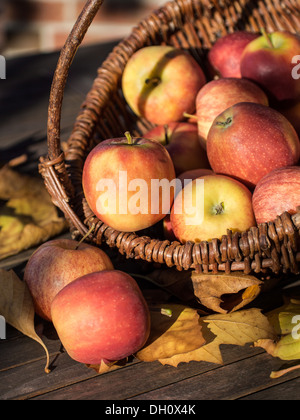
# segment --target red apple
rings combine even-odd
[[[295,214],[297,211],[297,207],[300,206],[300,166],[291,166],[274,170],[261,179],[254,190],[253,197],[253,209],[258,224],[265,222],[274,221],[276,217],[285,212],[289,212],[291,214]]]
[[[242,54],[247,44],[257,38],[260,35],[258,34],[246,31],[236,31],[236,32],[225,35],[217,40],[210,50],[208,54],[208,58],[211,65],[216,72],[222,77],[241,77],[240,66],[240,62]]]
[[[231,176],[243,182],[250,187],[253,188],[263,176],[277,168],[290,165],[294,165],[298,162],[300,153],[300,146],[299,139],[295,130],[287,119],[277,111],[269,107],[258,104],[257,103],[239,103],[227,109],[215,119],[208,135],[207,144],[207,150],[209,161],[214,172]]]
[[[271,100],[279,101],[289,99],[294,99],[300,95],[300,79],[293,77],[293,69],[296,65],[293,61],[294,57],[300,53],[300,36],[286,31],[278,31],[268,34],[264,34],[247,45],[243,53],[241,61],[241,72],[242,76],[258,83],[266,92]]]
[[[94,246],[84,243],[79,244],[75,241],[70,239],[56,239],[42,244],[32,255],[29,259],[25,268],[24,276],[24,280],[27,284],[33,299],[36,313],[45,320],[51,321],[51,304],[57,293],[74,280],[79,277],[94,271],[111,270],[115,269],[110,259],[103,250]]]
[[[201,88],[196,98],[196,108],[198,124],[198,130],[200,141],[205,148],[209,130],[215,118],[226,109],[239,102],[251,102],[258,103],[268,106],[268,99],[265,93],[254,83],[245,79],[237,78],[224,78],[208,82],[205,86]]]
[[[168,151],[174,164],[176,175],[179,175],[183,172],[190,170],[201,168],[210,168],[206,152],[201,146],[199,142],[197,126],[195,124],[184,122],[174,122],[167,125],[156,126],[145,134],[144,137],[157,141],[164,145]]]
[[[150,332],[150,318],[148,306],[135,280],[126,273],[116,270],[110,271],[95,272],[79,278],[64,288],[55,298],[51,307],[52,318],[54,326],[62,343],[70,357],[81,363],[88,364],[98,364],[102,362],[117,361],[125,358],[136,352],[145,344]]]
[[[300,97],[296,99],[288,101],[282,101],[278,103],[276,109],[281,113],[288,119],[295,129],[299,137],[300,137]]]
[[[195,97],[200,88],[205,84],[206,80],[203,70],[193,57],[185,51],[171,46],[156,45],[145,47],[135,52],[128,61],[125,67],[122,78],[122,88],[124,96],[128,104],[136,115],[144,117],[153,123],[160,125],[183,120],[183,112],[193,113],[195,109]]]
[[[178,194],[173,205],[171,213],[171,223],[173,231],[175,235],[181,243],[185,243],[189,241],[195,242],[208,241],[215,238],[221,239],[223,235],[227,235],[227,230],[230,229],[234,232],[243,232],[256,224],[252,208],[252,195],[246,186],[234,179],[223,175],[208,175],[194,180],[183,189],[182,195]],[[195,212],[193,213],[191,203],[195,206]]]
[[[106,140],[96,146],[89,154],[86,159],[83,170],[82,183],[85,196],[90,208],[99,219],[114,229],[120,231],[132,232],[147,228],[162,220],[170,210],[174,197],[174,189],[170,188],[169,195],[166,190],[168,185],[163,188],[155,188],[160,181],[170,183],[175,179],[175,170],[170,156],[164,146],[157,142],[143,138],[132,138],[126,133],[128,137]]]
[[[206,175],[212,175],[215,173],[210,169],[206,169],[198,168],[198,169],[186,171],[181,174],[180,175],[178,178],[182,183],[182,187],[184,187],[189,182],[193,181],[193,180]]]

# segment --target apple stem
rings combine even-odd
[[[126,133],[125,131],[125,136],[127,139],[129,145],[132,145],[133,144],[132,137],[129,131],[127,131]]]
[[[262,27],[261,30],[262,35],[264,36],[270,47],[270,48],[274,48],[274,46],[271,39],[268,34],[265,28]]]
[[[156,87],[157,86],[161,83],[161,79],[158,77],[154,77],[152,78],[147,78],[145,81],[146,85],[152,85],[152,87]]]
[[[195,115],[184,112],[183,115],[183,117],[188,118],[190,118],[198,120],[198,117]]]
[[[149,310],[152,312],[158,312],[163,315],[165,316],[172,317],[173,315],[173,314],[172,310],[168,308],[164,308],[154,307],[149,306]]]
[[[75,248],[75,250],[77,250],[82,242],[90,235],[95,228],[95,225],[94,222],[88,232],[84,235],[78,243]]]
[[[168,131],[168,124],[165,124],[164,127],[165,141],[167,146],[169,144]]]

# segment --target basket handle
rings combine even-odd
[[[87,1],[71,32],[64,46],[61,51],[53,79],[50,95],[48,111],[47,133],[48,155],[50,160],[55,160],[61,155],[60,134],[60,128],[62,104],[68,73],[79,46],[82,42],[84,37],[94,18],[104,0],[87,0]]]

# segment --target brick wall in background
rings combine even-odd
[[[0,0],[0,52],[7,57],[30,52],[47,52],[61,49],[77,18],[85,3],[85,0]],[[154,9],[164,4],[167,0],[104,0],[103,4],[91,26],[84,40],[84,44],[121,39],[130,33],[133,26],[150,13]]]

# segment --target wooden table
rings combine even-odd
[[[140,414],[153,414],[167,407],[170,413],[180,409],[186,404],[187,412],[200,414],[199,400],[247,399],[258,400],[298,400],[300,396],[300,369],[278,379],[270,379],[270,372],[279,368],[283,362],[266,354],[264,350],[250,347],[224,346],[222,350],[224,365],[195,362],[180,364],[178,368],[162,365],[158,362],[145,363],[135,360],[120,369],[99,375],[93,370],[72,360],[63,350],[60,342],[55,335],[51,324],[48,324],[44,339],[50,353],[52,371],[48,375],[44,373],[45,353],[41,346],[9,326],[6,340],[0,340],[0,399],[59,400],[95,399],[103,401],[103,410],[116,410],[120,407],[140,407]],[[28,153],[29,161],[19,169],[37,175],[37,163],[40,156],[46,154],[46,128],[47,110],[50,86],[58,55],[54,53],[13,59],[7,62],[7,81],[1,81],[0,98],[0,159],[5,161],[24,153]],[[65,95],[62,117],[62,140],[67,138],[79,108],[96,74],[96,70],[115,44],[109,43],[81,48],[78,53],[72,66]],[[14,268],[18,274],[22,275],[26,262],[33,251],[32,249],[0,262],[0,268]],[[170,402],[166,405],[162,404],[164,399]]]

